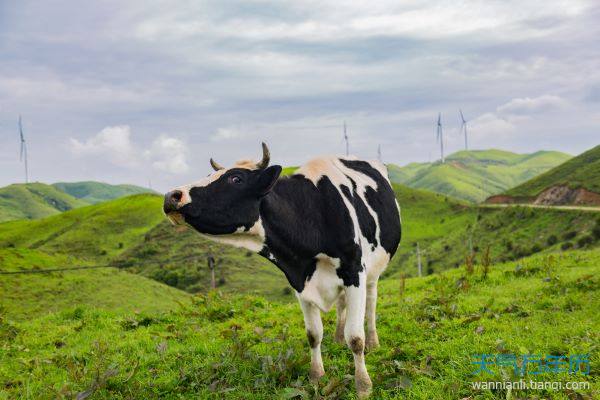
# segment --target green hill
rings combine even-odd
[[[162,200],[159,195],[141,194],[69,211],[43,219],[15,221],[0,224],[0,248],[36,250],[52,256],[72,257],[79,262],[114,265],[192,293],[207,292],[210,286],[210,271],[207,265],[207,256],[211,253],[217,260],[216,277],[219,289],[225,292],[249,292],[261,294],[271,299],[294,300],[283,275],[278,269],[258,255],[247,251],[215,243],[184,227],[173,227],[166,221],[161,209]],[[402,210],[403,234],[401,245],[384,277],[396,276],[401,273],[416,275],[415,245],[418,241],[423,254],[423,273],[429,274],[462,265],[471,246],[477,258],[490,246],[490,257],[496,261],[517,259],[533,253],[559,251],[564,247],[586,248],[595,246],[599,243],[595,235],[596,220],[584,211],[563,211],[513,208],[505,209],[480,209],[435,193],[394,185],[394,189]]]
[[[86,203],[71,196],[52,186],[41,183],[31,183],[27,184],[14,184],[0,188],[0,222],[18,219],[28,219],[41,218],[86,205]]]
[[[530,154],[518,154],[506,151],[492,149],[485,150],[460,151],[447,157],[445,163],[412,163],[402,167],[392,164],[387,165],[392,182],[403,184],[413,188],[424,189],[472,202],[480,202],[493,194],[500,193],[548,170],[562,163],[571,157],[567,154],[551,151],[541,151]]]
[[[148,193],[153,193],[152,190],[134,185],[125,184],[115,185],[100,182],[90,181],[85,181],[83,182],[60,182],[52,184],[56,188],[76,198],[84,201],[89,204],[94,204],[135,194]]]
[[[600,145],[599,145],[524,183],[505,192],[506,195],[517,197],[534,198],[547,188],[564,185],[574,189],[584,188],[592,192],[600,194]]]
[[[23,310],[18,302],[9,302],[0,316],[0,398],[51,398],[140,399],[168,398],[229,399],[352,399],[356,397],[352,380],[352,355],[347,347],[334,342],[335,313],[323,313],[325,333],[322,348],[326,374],[318,384],[308,382],[309,352],[301,313],[297,304],[270,303],[261,297],[213,294],[183,301],[177,309],[164,313],[153,311],[135,312],[98,308],[85,303],[50,312],[43,316]],[[516,399],[533,398],[556,399],[598,399],[600,358],[597,349],[600,327],[597,311],[600,307],[600,251],[590,251],[573,251],[553,256],[535,256],[511,263],[491,265],[487,271],[479,264],[471,272],[462,267],[440,275],[402,280],[384,280],[379,284],[378,328],[381,347],[366,356],[367,367],[373,381],[373,399]],[[589,387],[573,388],[565,391],[547,387],[539,389],[486,390],[473,387],[477,382],[520,381],[520,369],[490,364],[487,372],[477,373],[477,356],[483,354],[515,354],[519,362],[527,355],[573,357],[577,354],[589,354],[590,375],[584,375],[581,370],[535,374],[540,368],[533,362],[525,367],[523,380],[545,382],[589,382]],[[112,294],[124,303],[139,291],[134,286]],[[147,301],[156,301],[157,292],[148,291]],[[33,284],[22,290],[25,298]]]
[[[131,313],[136,312],[164,312],[178,308],[178,302],[186,300],[190,295],[150,279],[111,268],[112,269],[95,269],[42,273],[36,273],[12,275],[0,275],[0,344],[2,340],[2,316],[15,320],[22,320],[75,308],[81,307]],[[0,263],[2,271],[23,271],[59,268],[67,266],[86,266],[86,262],[64,254],[53,255],[34,249],[9,249],[0,249]]]

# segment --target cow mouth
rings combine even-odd
[[[167,217],[173,225],[183,225],[185,224],[185,220],[183,216],[180,212],[176,211],[172,211],[167,213],[166,214]]]

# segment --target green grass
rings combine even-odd
[[[13,221],[0,224],[0,248],[12,248],[34,250],[53,257],[70,257],[60,263],[67,266],[79,263],[116,265],[190,293],[207,292],[210,287],[210,271],[207,265],[207,255],[212,254],[216,260],[216,278],[219,289],[227,293],[237,293],[241,291],[263,295],[272,300],[294,301],[283,274],[273,265],[261,257],[245,250],[218,244],[202,237],[190,229],[171,226],[162,213],[160,195],[142,194],[81,208],[43,219],[30,221]],[[498,261],[516,259],[534,253],[560,250],[562,246],[587,248],[597,246],[599,242],[593,232],[596,226],[595,215],[583,212],[511,208],[507,209],[480,209],[432,192],[413,189],[400,185],[393,186],[401,208],[403,234],[399,250],[392,260],[384,278],[401,274],[414,275],[416,271],[415,243],[419,242],[423,255],[424,272],[428,274],[461,265],[468,253],[470,236],[477,258],[481,256],[489,245],[491,259]],[[15,259],[5,261],[2,269],[11,268]],[[565,237],[565,233],[572,233],[572,237]]]
[[[40,218],[60,213],[64,211],[83,206],[85,203],[49,185],[41,183],[31,183],[29,184],[13,184],[0,189],[0,222],[19,219],[29,219]]]
[[[5,317],[14,320],[25,320],[79,306],[122,312],[161,312],[177,309],[177,302],[186,300],[189,295],[171,287],[146,278],[111,268],[56,272],[39,274],[0,275],[0,310],[4,310]],[[66,266],[85,266],[90,264],[66,255],[58,255],[52,256],[37,250],[21,249],[0,249],[0,263],[4,270],[18,271],[51,269]]]
[[[177,310],[164,312],[143,311],[139,313],[74,304],[64,309],[16,320],[11,317],[16,312],[8,308],[0,322],[0,399],[84,398],[105,399],[195,398],[202,399],[256,399],[295,398],[354,399],[355,395],[352,380],[352,355],[346,347],[333,342],[334,312],[324,314],[325,338],[322,346],[326,375],[316,387],[307,382],[309,350],[298,305],[272,303],[255,296],[213,294],[184,301]],[[397,280],[381,281],[379,293],[378,322],[381,347],[366,356],[367,366],[374,383],[374,399],[476,399],[540,398],[549,399],[598,398],[600,323],[596,315],[600,305],[600,251],[570,251],[552,256],[536,256],[516,262],[491,266],[485,278],[481,266],[476,266],[473,273],[467,273],[463,268],[424,278],[406,279],[404,286]],[[479,391],[471,388],[471,381],[519,380],[508,367],[502,371],[493,366],[494,375],[474,375],[473,355],[484,353],[572,355],[590,353],[592,374],[588,376],[560,374],[526,375],[526,379],[558,381],[589,381],[593,389],[573,392],[547,390]],[[19,307],[19,303],[10,303],[9,307]]]
[[[541,151],[530,154],[519,154],[493,149],[485,150],[459,151],[447,157],[445,163],[412,163],[402,167],[392,164],[388,165],[389,176],[392,182],[404,184],[412,188],[425,189],[460,199],[472,202],[479,202],[493,194],[500,193],[548,170],[568,160],[571,156],[559,152]]]
[[[233,293],[259,293],[271,299],[288,300],[294,299],[284,275],[272,264],[259,255],[246,250],[216,243],[201,236],[193,230],[181,227],[175,228],[169,222],[164,221],[148,232],[143,241],[132,247],[115,259],[114,264],[130,267],[130,271],[135,272],[156,280],[189,292],[207,292],[210,288],[210,271],[207,264],[207,255],[212,255],[216,262],[215,275],[218,288],[224,292]]]
[[[61,214],[38,220],[24,221],[12,221],[0,224],[0,248],[7,247],[27,248],[41,250],[51,254],[57,253],[68,254],[83,260],[103,262],[115,257],[131,246],[143,239],[148,230],[164,220],[160,205],[161,201],[159,196],[148,194],[140,194],[92,206],[84,207],[68,211]]]
[[[148,188],[127,184],[114,185],[101,182],[89,181],[81,182],[58,182],[51,185],[68,194],[89,204],[94,204],[127,196],[135,194],[148,193],[154,192]]]
[[[600,193],[600,145],[599,145],[534,178],[522,184],[507,191],[505,194],[512,196],[519,197],[534,198],[544,190],[553,186],[566,185],[574,189],[579,188],[583,188],[596,193]]]

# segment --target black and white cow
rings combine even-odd
[[[211,165],[217,171],[196,183],[176,188],[165,195],[164,211],[174,223],[185,223],[214,240],[246,248],[261,254],[281,269],[294,289],[303,311],[306,331],[311,349],[310,377],[315,380],[324,375],[320,347],[323,335],[320,311],[329,311],[337,302],[337,317],[336,340],[347,343],[354,355],[356,388],[360,397],[368,397],[372,384],[365,365],[364,350],[378,346],[376,323],[377,281],[398,247],[401,235],[399,208],[388,179],[385,166],[379,162],[359,160],[351,157],[322,157],[311,160],[289,177],[280,177],[282,167],[269,165],[269,150],[263,142],[263,158],[261,162],[239,161],[231,168],[224,168],[211,159]],[[364,328],[365,314],[367,323],[366,338]]]

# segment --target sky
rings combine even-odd
[[[351,153],[362,158],[375,158],[380,145],[383,161],[402,165],[416,161],[433,161],[440,157],[435,135],[437,116],[441,111],[446,151],[451,153],[465,148],[460,129],[459,108],[465,113],[471,149],[497,148],[519,152],[558,150],[575,155],[600,143],[600,6],[597,1],[568,0],[444,1],[375,1],[361,5],[354,1],[96,1],[0,1],[0,186],[24,180],[23,164],[19,160],[18,116],[22,115],[29,156],[30,180],[45,182],[91,180],[149,186],[161,191],[205,177],[210,172],[209,157],[214,157],[220,164],[230,165],[239,158],[261,158],[260,141],[265,141],[271,149],[272,163],[296,166],[320,154],[342,154],[344,150],[342,127],[346,120]]]

